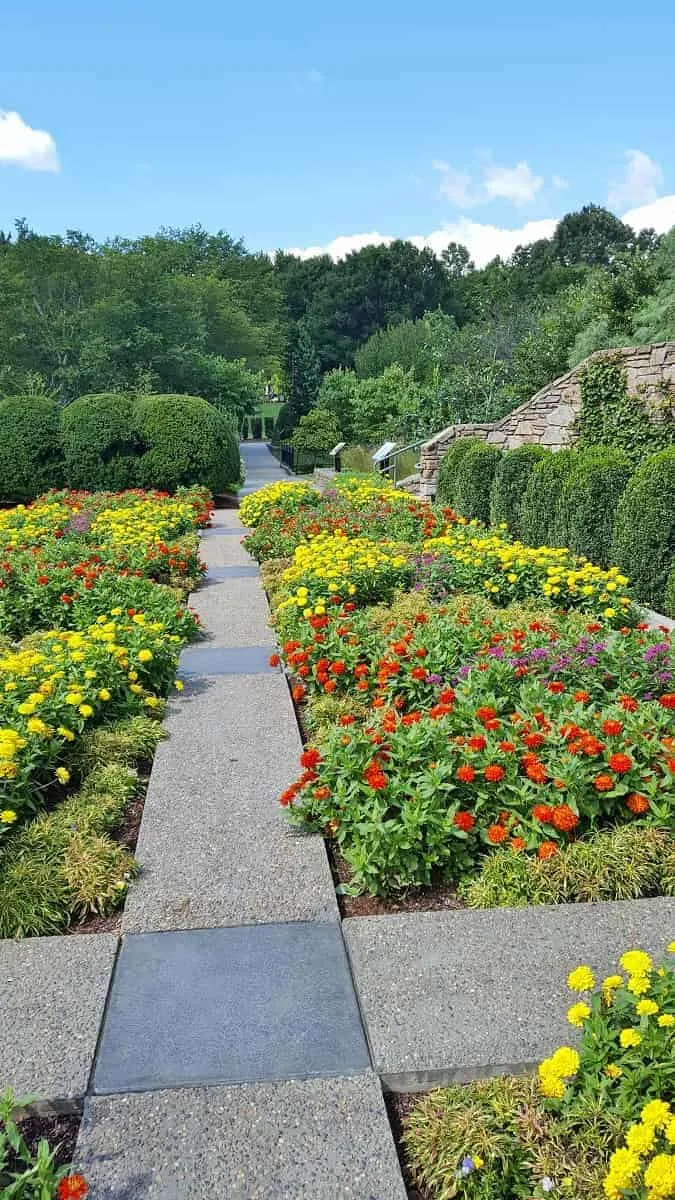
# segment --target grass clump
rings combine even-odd
[[[596,834],[583,841],[570,843],[549,859],[532,858],[510,850],[500,850],[484,859],[480,873],[460,884],[460,895],[471,908],[520,907],[531,905],[637,899],[661,894],[673,895],[675,891],[675,840],[665,830],[625,827]]]
[[[135,763],[151,760],[159,743],[165,735],[163,728],[156,718],[138,714],[109,726],[103,726],[87,731],[82,738],[79,763],[84,774],[103,766],[116,763],[129,765]]]

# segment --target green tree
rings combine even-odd
[[[337,368],[325,374],[322,381],[317,400],[317,407],[332,413],[342,431],[342,436],[347,440],[351,440],[353,432],[354,411],[358,393],[359,381],[354,371],[341,368]]]
[[[326,452],[333,448],[341,440],[342,436],[338,423],[333,413],[325,409],[315,408],[302,416],[291,437],[291,441],[295,449],[301,451],[309,451]]]
[[[302,321],[296,327],[288,346],[287,368],[287,386],[286,391],[287,399],[296,421],[313,407],[316,402],[321,382],[321,370],[315,347],[306,325]]]

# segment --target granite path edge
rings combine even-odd
[[[343,931],[374,1067],[386,1087],[393,1091],[426,1090],[434,1086],[498,1074],[532,1070],[553,1048],[578,1036],[564,1017],[571,1000],[566,985],[567,972],[584,961],[600,976],[616,970],[620,953],[638,946],[661,959],[675,932],[675,898],[661,897],[653,899],[508,909],[461,910],[350,918],[343,922]]]
[[[109,1200],[114,1197],[142,1200],[217,1200],[358,1200],[405,1200],[406,1194],[379,1081],[372,1073],[359,1076],[192,1088],[88,1099],[75,1153],[76,1167],[85,1173],[90,1187],[90,1200]]]

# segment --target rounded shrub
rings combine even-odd
[[[63,479],[63,464],[58,406],[55,401],[42,397],[20,396],[0,401],[0,426],[2,433],[0,440],[0,499],[7,502],[20,503],[29,501],[50,488],[61,486]]]
[[[132,397],[122,394],[103,393],[84,396],[74,401],[61,412],[61,428],[65,462],[65,481],[68,486],[92,490],[119,490],[137,486],[141,483],[140,460],[145,448],[138,426]]]
[[[675,555],[675,446],[647,457],[632,475],[617,507],[612,550],[614,561],[628,575],[632,589],[637,598],[659,611],[663,611],[666,601],[666,588]]]
[[[559,524],[566,543],[574,553],[586,556],[593,562],[606,567],[611,565],[613,529],[618,504],[632,473],[632,465],[629,456],[622,450],[604,446],[585,449],[573,454],[570,469],[565,478],[560,495]]]
[[[297,418],[294,411],[289,403],[285,403],[280,409],[275,420],[273,439],[276,444],[288,440],[293,432],[297,424]]]
[[[454,496],[457,471],[464,456],[472,447],[484,444],[480,438],[458,438],[450,446],[441,460],[439,467],[436,496],[437,501],[443,505],[454,506],[455,502]]]
[[[453,506],[459,514],[469,519],[476,519],[488,525],[490,518],[490,495],[495,472],[501,457],[501,450],[478,439],[462,456],[455,473]]]
[[[227,417],[210,403],[202,398],[184,395],[148,395],[137,398],[134,407],[134,413],[146,449],[140,462],[141,481],[143,486],[175,491],[177,487],[201,484],[215,494],[235,490],[239,483],[241,469],[237,438]]]
[[[521,538],[521,527],[520,514],[525,490],[530,474],[536,466],[548,453],[543,447],[535,444],[527,444],[520,447],[505,451],[501,456],[494,475],[490,498],[490,519],[493,524],[506,523],[511,533],[517,538]]]
[[[560,499],[564,483],[573,459],[573,451],[563,450],[555,453],[548,451],[529,474],[520,510],[520,524],[522,541],[533,547],[545,545],[556,546],[565,546],[565,535],[560,526]]]

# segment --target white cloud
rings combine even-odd
[[[568,188],[569,184],[568,180],[558,174],[554,174],[551,179],[552,187],[556,190],[564,190]]]
[[[58,172],[59,166],[55,142],[51,134],[43,130],[32,129],[17,112],[0,110],[0,165],[15,165],[30,170]]]
[[[659,164],[643,151],[631,148],[624,153],[625,165],[623,178],[618,181],[611,181],[609,186],[608,203],[611,208],[634,208],[657,200],[659,187],[662,181],[662,172]]]
[[[480,202],[480,196],[472,186],[472,178],[469,171],[454,168],[442,160],[434,160],[432,164],[433,169],[441,173],[442,177],[439,192],[459,208],[469,208]]]
[[[652,228],[659,234],[668,232],[675,224],[675,195],[670,194],[655,200],[651,203],[634,208],[624,214],[622,220],[638,231],[645,228]]]
[[[533,200],[543,185],[544,181],[542,177],[535,175],[527,161],[521,160],[512,168],[491,164],[485,166],[484,186],[488,199],[502,198],[510,201],[516,205],[521,205]]]
[[[318,245],[302,248],[296,247],[288,249],[287,253],[293,254],[303,259],[325,254],[329,255],[335,260],[341,259],[351,252],[361,249],[368,245],[387,245],[394,240],[391,236],[382,235],[375,230],[369,233],[349,235],[341,235],[324,245]]]

